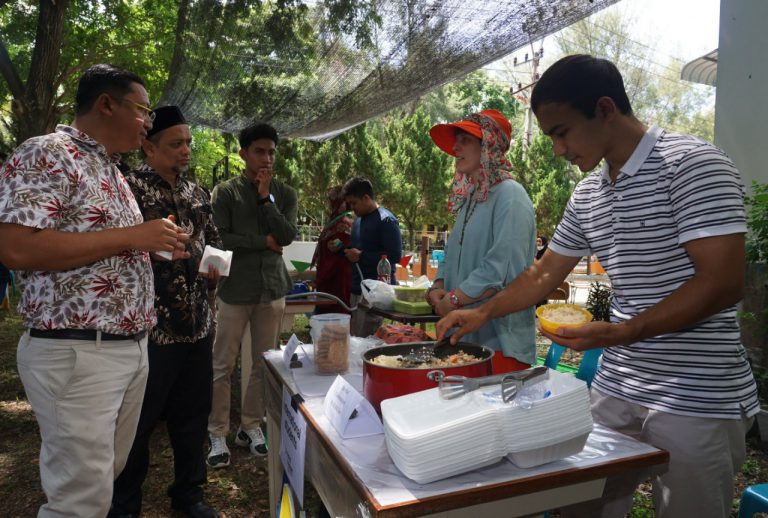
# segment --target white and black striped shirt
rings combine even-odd
[[[731,160],[719,149],[694,137],[670,133],[653,126],[647,132],[612,184],[606,163],[600,172],[592,173],[576,187],[550,245],[552,251],[569,256],[596,255],[610,277],[614,290],[611,308],[613,322],[626,320],[661,301],[694,275],[694,266],[682,245],[693,239],[746,232],[743,184]],[[740,418],[743,412],[750,417],[759,410],[755,383],[741,341],[736,316],[736,306],[732,306],[687,329],[651,338],[631,345],[606,348],[594,385],[602,392],[654,409],[676,414],[717,418]]]

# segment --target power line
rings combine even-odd
[[[661,54],[669,58],[681,66],[685,64],[686,60],[682,58],[660,50],[645,43],[637,40],[628,35],[615,30],[590,19],[593,17],[600,17],[597,13],[581,20],[584,24],[593,26],[604,32],[607,32],[623,38],[628,42],[640,47],[644,47],[654,54]],[[671,72],[676,75],[679,74],[679,70],[672,68],[668,65],[665,65],[651,59],[646,56],[628,51],[629,54],[652,63]],[[593,37],[602,43],[610,46],[611,42],[607,40],[580,30],[574,24],[569,27],[585,36]],[[563,30],[558,33],[555,37],[562,37]],[[575,45],[571,40],[569,42]]]
[[[680,84],[683,80],[674,80],[655,71],[649,68],[642,68],[633,64],[627,64],[634,68],[639,69],[667,82],[674,84]],[[675,74],[676,76],[679,75],[679,71],[659,64],[640,55],[628,51],[625,53],[635,57],[645,62],[656,65],[669,71]],[[559,37],[564,41],[576,47],[581,47],[578,43],[563,37]]]
[[[659,52],[657,49],[647,44],[631,38],[612,29],[585,18],[583,21],[588,24],[590,24],[607,32],[609,32],[615,35],[625,37],[631,42],[644,47],[654,52]],[[681,64],[685,62],[685,60],[679,57],[673,55],[666,52],[661,52],[665,55],[672,59],[680,62]]]

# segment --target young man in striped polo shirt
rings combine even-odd
[[[532,107],[542,129],[553,140],[554,152],[586,172],[604,165],[578,183],[545,256],[489,302],[475,309],[452,312],[437,325],[440,339],[453,327],[459,328],[452,336],[452,341],[480,327],[487,320],[529,307],[559,285],[583,256],[594,252],[609,275],[614,289],[610,323],[596,322],[544,335],[575,350],[605,347],[603,361],[592,386],[592,410],[595,421],[671,452],[668,471],[652,476],[656,517],[724,517],[730,515],[734,475],[745,458],[744,436],[759,409],[754,380],[740,338],[735,305],[742,297],[744,281],[744,235],[746,231],[742,182],[730,159],[719,149],[696,138],[646,126],[633,115],[620,73],[611,62],[583,54],[562,58],[544,73],[532,93]],[[633,491],[643,474],[610,478],[602,499],[563,510],[563,516],[623,516],[631,508]]]

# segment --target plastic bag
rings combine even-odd
[[[371,348],[381,346],[385,344],[382,340],[372,337],[363,338],[359,337],[351,336],[349,340],[350,349],[349,354],[349,359],[350,369],[362,369],[363,361],[363,354]]]
[[[389,310],[393,309],[395,297],[394,287],[390,284],[381,281],[370,279],[366,279],[362,281],[362,296],[370,306],[382,309]]]

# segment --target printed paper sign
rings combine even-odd
[[[310,365],[311,363],[309,356],[304,349],[302,343],[294,333],[288,341],[283,351],[283,360],[287,369],[290,369],[291,359],[296,351],[300,351],[299,356],[304,366]]]
[[[279,454],[286,475],[301,507],[303,507],[304,473],[307,424],[303,416],[292,403],[292,399],[286,388],[283,387],[280,447]]]
[[[348,438],[368,436],[383,433],[382,423],[372,406],[350,383],[338,375],[328,392],[324,401],[324,412],[332,425],[342,438]]]

